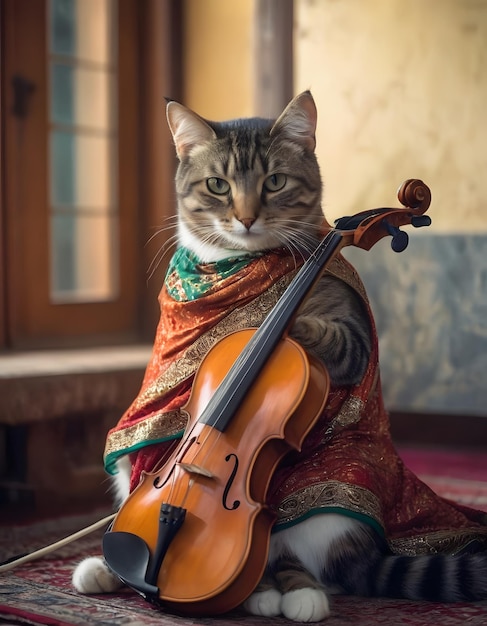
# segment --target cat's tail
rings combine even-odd
[[[473,554],[417,556],[413,557],[401,556],[386,556],[375,565],[373,575],[369,581],[373,588],[371,595],[386,597],[403,598],[414,600],[423,600],[443,602],[458,602],[487,600],[487,551]]]

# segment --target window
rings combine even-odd
[[[144,246],[156,227],[162,224],[167,211],[171,212],[173,157],[165,127],[163,95],[178,96],[172,81],[172,51],[178,38],[178,3],[129,0],[1,0],[2,57],[2,198],[0,228],[0,347],[15,349],[124,343],[152,338],[160,276],[148,288],[146,271],[155,249]]]
[[[120,254],[117,235],[119,225],[116,169],[118,132],[116,90],[118,76],[116,35],[117,7],[115,0],[50,0],[48,4],[48,62],[49,154],[48,161],[50,173],[49,190],[50,225],[50,295],[52,303],[107,301],[116,298],[119,290],[118,260]]]

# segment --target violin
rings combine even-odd
[[[408,245],[408,234],[399,228],[409,224],[415,227],[429,226],[431,219],[424,215],[431,201],[430,190],[421,180],[406,180],[397,193],[403,208],[377,208],[336,220],[334,229],[326,225],[317,248],[304,263],[277,304],[258,329],[247,329],[229,334],[208,351],[195,376],[190,398],[183,409],[187,416],[187,426],[182,438],[162,467],[150,473],[144,473],[139,484],[121,507],[103,540],[104,557],[109,567],[128,585],[149,601],[181,613],[198,615],[223,613],[241,604],[254,590],[266,567],[270,534],[276,516],[266,504],[266,495],[273,473],[284,456],[291,450],[300,450],[306,436],[320,417],[329,393],[330,381],[325,367],[286,334],[298,309],[326,267],[344,246],[352,245],[368,250],[383,237],[392,236],[392,249],[399,253]]]

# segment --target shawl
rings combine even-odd
[[[441,552],[456,553],[471,545],[487,547],[487,514],[441,498],[406,467],[396,452],[390,435],[388,415],[384,407],[380,381],[377,334],[371,308],[357,271],[339,254],[324,271],[345,282],[359,294],[369,317],[373,343],[367,370],[358,385],[331,388],[323,413],[306,438],[301,451],[288,454],[275,472],[268,493],[268,503],[276,513],[275,532],[295,524],[312,515],[338,511],[367,523],[383,536],[393,553],[411,555]],[[206,353],[218,340],[233,331],[260,325],[290,283],[302,261],[279,249],[255,256],[246,256],[204,265],[186,249],[179,249],[172,260],[159,298],[161,313],[152,353],[138,396],[107,437],[104,457],[106,470],[115,474],[117,458],[129,454],[132,466],[131,490],[138,485],[142,472],[155,471],[171,453],[184,432],[187,420],[181,409],[188,401],[195,372]]]

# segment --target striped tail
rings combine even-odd
[[[374,568],[372,587],[372,595],[376,596],[445,602],[459,602],[487,600],[487,552],[481,553],[457,555],[439,555],[408,557],[404,556],[387,556],[378,562]]]

